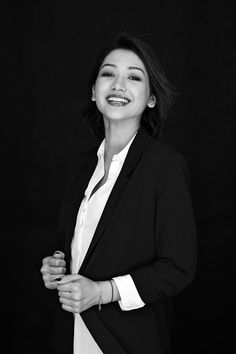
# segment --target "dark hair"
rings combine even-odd
[[[163,124],[168,110],[172,102],[174,93],[170,84],[167,79],[162,67],[159,61],[150,46],[138,38],[130,35],[125,35],[123,34],[118,37],[108,46],[102,50],[91,72],[89,80],[88,97],[87,105],[83,113],[83,117],[87,118],[90,125],[95,135],[99,138],[103,139],[105,134],[104,129],[104,124],[102,115],[97,108],[96,104],[91,101],[92,87],[95,83],[101,66],[106,56],[112,51],[116,49],[123,49],[132,51],[141,59],[145,67],[149,77],[150,93],[151,95],[155,95],[157,101],[155,107],[153,108],[146,107],[141,118],[141,123],[150,135],[157,137],[161,137],[163,128]]]

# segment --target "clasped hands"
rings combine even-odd
[[[101,295],[101,288],[98,282],[93,281],[79,274],[75,274],[65,275],[66,269],[66,263],[64,259],[64,252],[56,251],[53,256],[47,257],[43,259],[43,264],[40,270],[42,274],[45,287],[49,289],[57,289],[59,298],[62,308],[66,311],[74,313],[80,313],[97,304]]]

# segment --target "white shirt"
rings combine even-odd
[[[105,174],[104,162],[105,140],[101,143],[97,153],[98,157],[98,162],[94,172],[89,182],[83,199],[81,203],[77,217],[74,235],[71,246],[71,273],[77,275],[88,249],[103,211],[112,189],[120,172],[128,152],[129,148],[133,141],[136,135],[136,133],[121,152],[113,156],[108,175],[107,181],[91,196],[92,191]],[[113,278],[118,288],[121,299],[119,303],[122,310],[131,310],[139,308],[145,305],[139,295],[131,276],[129,274]],[[75,314],[74,329],[74,354],[80,353],[87,354],[101,354],[102,352],[88,330],[79,314]]]

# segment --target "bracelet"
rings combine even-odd
[[[112,280],[109,280],[109,283],[110,281],[112,291],[111,302],[113,302],[113,287]]]
[[[97,284],[98,284],[100,291],[98,303],[98,310],[101,311],[102,300],[101,291],[100,285],[98,281]]]
[[[99,299],[98,306],[98,310],[101,311],[102,299],[100,294]]]

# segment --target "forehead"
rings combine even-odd
[[[126,68],[131,67],[139,67],[145,71],[146,72],[145,66],[144,65],[142,61],[138,56],[137,54],[130,50],[122,49],[115,49],[108,54],[103,61],[102,65],[105,64],[112,64]]]

